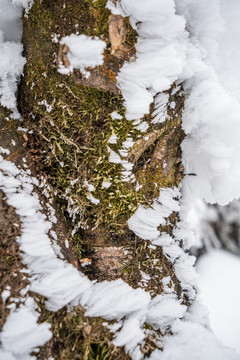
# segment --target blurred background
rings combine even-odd
[[[201,233],[200,240],[197,247],[191,248],[191,253],[197,257],[196,268],[199,275],[198,284],[202,301],[207,306],[209,314],[211,328],[224,345],[235,348],[240,355],[240,250],[240,201],[235,200],[227,206],[209,206],[203,205],[204,209],[201,224],[200,223]]]

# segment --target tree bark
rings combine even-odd
[[[64,235],[60,241],[64,253],[67,259],[92,280],[100,281],[122,279],[134,288],[144,287],[153,297],[163,292],[162,278],[170,275],[171,281],[180,299],[182,295],[181,285],[175,275],[172,263],[167,259],[160,246],[154,251],[148,247],[149,243],[137,237],[128,227],[127,222],[140,205],[149,206],[158,195],[161,188],[177,186],[182,179],[181,152],[180,145],[184,136],[181,126],[181,115],[184,104],[184,98],[179,91],[169,97],[169,103],[174,100],[177,105],[174,111],[168,106],[168,118],[163,124],[152,124],[153,105],[144,119],[149,125],[148,130],[143,134],[135,129],[132,122],[126,120],[123,100],[116,82],[117,74],[125,61],[134,61],[135,45],[138,36],[131,27],[128,19],[124,19],[124,31],[116,53],[112,54],[113,44],[111,39],[115,36],[109,33],[109,20],[113,22],[105,0],[88,1],[70,0],[35,0],[28,16],[23,18],[23,34],[24,54],[27,60],[20,88],[20,110],[24,120],[24,126],[29,129],[26,147],[33,159],[40,175],[46,177],[56,199],[56,207],[64,227]],[[62,359],[61,346],[67,346],[64,357],[71,359],[95,359],[101,349],[105,349],[109,355],[111,337],[102,325],[103,320],[84,319],[83,310],[79,308],[71,316],[71,326],[66,313],[54,316],[46,312],[45,317],[54,324],[53,338],[50,345],[50,355],[55,358]],[[101,37],[107,44],[104,56],[104,64],[90,70],[90,77],[86,80],[77,69],[69,76],[58,74],[57,67],[59,61],[67,61],[67,50],[63,50],[59,42],[61,38],[77,31],[81,34]],[[83,326],[81,332],[85,350],[81,350],[81,342],[72,347],[63,339],[61,344],[57,337],[61,316],[65,317],[63,323],[69,337],[71,327],[76,325],[77,319],[82,323],[95,321],[95,335]],[[133,163],[134,182],[123,180],[121,164],[109,163],[109,148],[119,154],[123,143],[130,137],[136,142],[125,158]],[[147,356],[157,347],[154,338],[162,336],[160,332],[149,328],[148,337],[141,351]],[[178,218],[176,214],[169,218],[169,225],[160,230],[171,234]],[[147,288],[140,284],[142,271],[151,277]],[[128,355],[121,350],[115,350],[116,356],[106,358],[128,359]],[[111,134],[116,134],[118,139],[117,144],[108,144]],[[112,120],[111,114],[116,111],[121,115],[121,119]],[[41,356],[46,359],[48,346],[42,349]],[[65,249],[64,241],[67,237],[71,249]],[[159,267],[154,266],[154,259],[159,259]],[[104,187],[104,182],[110,183],[109,187]],[[90,350],[85,349],[88,340]],[[100,201],[94,204],[92,198]]]

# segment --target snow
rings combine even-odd
[[[118,140],[118,138],[116,134],[114,132],[110,137],[108,141],[108,143],[112,144],[116,144]]]
[[[71,34],[62,38],[60,44],[66,44],[69,48],[68,58],[70,62],[70,66],[68,67],[61,65],[58,71],[63,74],[67,74],[73,71],[73,67],[81,70],[79,71],[87,77],[90,75],[86,70],[86,68],[91,67],[95,67],[103,64],[103,53],[106,46],[106,43],[98,38],[97,37],[93,38],[82,34],[80,35]]]
[[[5,289],[2,293],[1,295],[2,299],[2,302],[5,303],[5,302],[10,295],[11,294],[9,290]]]
[[[111,117],[113,120],[117,120],[115,119],[121,120],[122,118],[122,116],[115,111],[113,112],[112,112]]]
[[[160,236],[160,232],[157,228],[161,225],[165,225],[166,223],[165,217],[166,218],[174,211],[180,210],[178,201],[177,201],[172,198],[180,196],[179,189],[175,188],[173,189],[161,189],[159,199],[155,200],[151,208],[145,208],[142,206],[140,206],[132,217],[128,221],[129,229],[133,231],[136,235],[145,240],[156,240]]]
[[[0,29],[1,29],[4,41],[9,41],[20,42],[21,40],[22,25],[20,19],[22,14],[22,10],[19,6],[14,6],[12,2],[8,0],[1,0],[0,5]]]
[[[239,278],[240,268],[240,260],[237,256],[222,250],[213,250],[199,258],[197,265],[197,270],[200,275],[198,282],[201,297],[209,310],[210,324],[217,337],[222,341],[224,345],[234,348],[238,351],[240,360],[240,344],[239,340],[240,328],[240,310],[239,306],[240,292]]]
[[[169,98],[169,94],[164,93],[160,93],[155,97],[154,102],[155,108],[152,114],[153,118],[154,118],[152,121],[153,124],[164,122],[167,118],[167,105]]]
[[[178,79],[183,70],[185,64],[186,50],[186,42],[187,34],[185,30],[185,19],[175,14],[175,5],[173,0],[165,1],[162,0],[157,2],[153,0],[147,2],[143,0],[123,0],[117,4],[122,6],[120,12],[130,17],[132,26],[137,30],[139,36],[136,46],[136,60],[133,62],[128,62],[123,65],[117,78],[118,83],[125,101],[127,111],[126,115],[127,119],[135,119],[143,117],[143,115],[149,113],[149,107],[153,100],[154,96],[158,93],[169,89],[172,83]],[[108,7],[113,8],[113,4],[109,0]]]
[[[109,0],[108,7],[113,11],[130,17],[131,24],[138,33],[138,40],[136,44],[136,59],[123,65],[118,75],[117,80],[125,101],[127,119],[133,120],[141,118],[145,114],[149,113],[150,103],[155,102],[154,122],[160,122],[166,120],[166,109],[167,95],[162,92],[170,89],[174,82],[183,83],[186,95],[185,110],[183,116],[183,128],[187,136],[182,144],[183,156],[183,165],[187,174],[195,174],[198,176],[189,176],[186,181],[190,191],[197,197],[211,203],[218,203],[223,205],[236,198],[240,198],[240,165],[238,160],[240,156],[240,123],[239,119],[240,107],[240,88],[237,74],[240,57],[240,51],[235,51],[238,47],[240,28],[236,16],[240,9],[239,1],[215,0],[209,5],[207,0],[199,2],[194,0],[158,1],[152,0],[146,4],[145,0],[119,0],[115,9],[113,3]]]
[[[151,357],[151,360],[175,360],[173,359],[182,360],[188,359],[201,360],[239,360],[240,356],[232,349],[223,346],[220,341],[203,326],[191,321],[176,321],[175,325],[172,328],[173,336],[166,336],[163,341],[164,350],[161,354],[157,349]]]
[[[186,17],[191,36],[190,40],[194,47],[192,51],[191,65],[193,73],[185,85],[185,90],[188,94],[183,119],[183,128],[188,135],[182,144],[185,173],[194,173],[198,176],[188,176],[189,190],[194,192],[198,196],[211,203],[218,203],[223,205],[240,196],[240,188],[239,184],[240,168],[238,159],[240,154],[239,136],[240,132],[239,112],[240,108],[240,88],[238,80],[239,76],[238,66],[240,58],[240,53],[238,49],[238,43],[240,27],[235,15],[240,11],[240,5],[238,1],[216,0],[209,2],[205,0],[200,2],[185,0],[176,0],[178,14],[182,14]]]
[[[6,321],[3,328],[0,338],[2,345],[3,355],[2,360],[6,359],[11,356],[15,359],[24,360],[30,358],[28,355],[32,352],[35,348],[45,344],[51,338],[52,334],[50,330],[50,324],[44,323],[39,325],[37,322],[39,315],[35,309],[34,301],[29,297],[25,304],[20,306],[19,308],[11,312]]]
[[[17,104],[15,95],[17,90],[17,84],[23,71],[23,67],[25,63],[25,60],[22,55],[23,47],[20,43],[21,35],[21,16],[22,12],[21,8],[17,6],[13,6],[11,2],[6,0],[1,0],[0,5],[0,50],[1,56],[0,79],[0,105],[4,106],[12,110],[12,117],[20,119],[20,115],[17,109]]]
[[[27,10],[29,10],[31,7],[33,3],[33,0],[12,0],[13,5],[20,6],[26,9]]]

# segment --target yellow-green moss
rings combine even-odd
[[[172,265],[163,254],[159,247],[155,253],[149,246],[149,242],[143,242],[127,229],[127,220],[136,210],[140,203],[148,207],[159,194],[159,189],[163,187],[171,187],[179,184],[180,176],[178,167],[181,155],[180,146],[183,136],[180,121],[184,98],[179,95],[170,96],[170,101],[176,101],[177,114],[168,107],[169,119],[163,124],[152,125],[151,113],[143,118],[149,125],[147,132],[143,134],[134,127],[132,122],[126,120],[122,96],[116,96],[109,92],[82,86],[74,82],[72,76],[61,75],[57,72],[56,61],[59,46],[51,40],[75,33],[101,37],[108,43],[108,21],[109,11],[105,8],[106,0],[65,0],[35,0],[28,18],[24,18],[23,41],[27,60],[20,92],[20,106],[24,119],[24,125],[33,131],[33,135],[29,135],[29,146],[34,152],[35,159],[42,171],[47,174],[48,180],[56,194],[56,198],[69,225],[70,231],[80,223],[82,228],[92,231],[97,228],[104,240],[104,244],[119,244],[129,251],[131,262],[122,265],[121,276],[125,281],[134,287],[141,286],[141,271],[147,273],[151,279],[145,287],[153,296],[162,293],[161,279],[166,276],[170,276],[175,289],[180,297],[181,289],[173,271]],[[69,315],[65,309],[55,314],[45,312],[43,316],[52,324],[55,339],[51,345],[56,347],[53,353],[59,359],[74,359],[77,353],[81,359],[128,359],[128,356],[109,352],[109,332],[105,337],[101,319],[85,319],[83,310],[78,309]],[[135,183],[122,182],[122,165],[109,163],[108,147],[117,152],[121,149],[124,141],[129,137],[135,141],[154,130],[162,130],[161,137],[144,152],[134,166]],[[93,245],[81,229],[70,237],[69,241],[76,258],[90,257]],[[165,159],[170,159],[170,167],[166,173],[161,161],[153,160],[156,142],[160,143],[164,148]],[[91,322],[97,333],[96,339],[86,340],[84,333],[85,322]],[[136,32],[132,30],[128,22],[127,43],[132,47],[136,41]],[[101,201],[95,206],[88,198],[89,192],[85,181],[96,188],[91,194]],[[109,144],[108,140],[114,132],[118,139],[117,144]],[[122,115],[122,119],[112,120],[111,114],[114,110]],[[107,189],[102,187],[103,180],[111,182],[111,186]],[[43,347],[41,355],[46,357],[47,348]],[[141,188],[136,191],[137,180]],[[48,112],[47,106],[51,106],[52,111]],[[171,227],[165,231],[171,234]],[[68,217],[72,212],[72,220]],[[63,344],[68,344],[65,350]]]
[[[101,318],[89,318],[85,316],[84,311],[80,306],[73,308],[70,312],[65,308],[55,312],[47,311],[42,298],[38,297],[37,301],[41,309],[40,322],[46,321],[51,324],[52,338],[46,345],[42,347],[37,355],[37,360],[44,360],[50,357],[54,358],[56,360],[72,360],[76,359],[89,360],[112,360],[116,359],[121,360],[130,360],[130,356],[125,353],[124,348],[116,347],[111,343],[113,336],[104,324],[104,320]]]
[[[171,177],[164,177],[161,171],[150,171],[142,169],[138,171],[137,178],[142,188],[136,192],[136,183],[124,183],[121,177],[122,165],[109,163],[108,146],[115,151],[121,149],[123,143],[128,136],[135,140],[142,136],[141,132],[135,129],[131,121],[126,121],[122,98],[107,92],[76,84],[70,76],[63,76],[58,73],[56,67],[56,56],[59,46],[51,41],[55,34],[62,36],[77,32],[95,36],[103,36],[107,40],[108,32],[107,27],[109,12],[105,7],[106,0],[93,1],[89,0],[79,2],[78,0],[64,1],[65,8],[62,1],[42,1],[36,0],[27,19],[24,19],[24,34],[23,39],[25,44],[27,61],[24,72],[24,79],[21,91],[21,109],[26,125],[34,130],[41,140],[41,146],[44,151],[39,159],[42,168],[48,175],[49,181],[57,191],[57,195],[60,199],[71,198],[73,210],[77,206],[80,210],[75,223],[80,220],[83,227],[100,227],[106,230],[109,235],[121,231],[124,223],[135,211],[139,204],[150,204],[160,187],[176,184],[174,171]],[[92,204],[88,197],[89,193],[84,181],[94,186],[96,190],[90,194],[101,201],[97,205]],[[111,145],[107,141],[113,132],[118,136],[118,143]],[[124,117],[120,120],[111,120],[111,114],[115,110]],[[134,31],[129,28],[128,35],[129,43],[136,40]],[[102,189],[102,181],[108,181],[112,183],[108,189]],[[150,115],[144,119],[149,123],[149,130],[153,128]],[[52,107],[49,113],[42,101],[46,101],[48,105]]]

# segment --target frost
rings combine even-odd
[[[41,100],[43,101],[38,102],[38,105],[45,105],[47,111],[49,114],[52,110],[52,105],[49,105],[46,100]]]
[[[147,321],[152,324],[160,324],[160,329],[163,333],[169,325],[172,325],[172,319],[177,318],[182,318],[187,308],[185,305],[181,305],[180,301],[177,301],[176,296],[171,294],[167,295],[165,294],[156,296],[152,302],[147,315]]]
[[[175,81],[183,83],[186,99],[183,117],[183,128],[187,136],[182,144],[184,168],[187,175],[181,188],[182,198],[180,198],[180,189],[161,189],[159,198],[155,200],[151,208],[140,207],[129,220],[129,228],[144,240],[150,240],[151,248],[162,246],[163,252],[172,264],[183,291],[194,304],[189,309],[177,298],[168,278],[162,280],[165,293],[152,299],[149,293],[141,289],[133,289],[121,280],[98,283],[92,282],[70,264],[58,258],[59,250],[49,237],[51,224],[43,213],[33,185],[38,183],[26,173],[17,169],[15,165],[1,159],[1,188],[6,194],[9,204],[14,206],[22,224],[22,234],[19,241],[24,263],[29,267],[30,289],[46,297],[48,309],[55,311],[65,306],[83,305],[88,316],[102,316],[109,320],[118,320],[117,325],[113,326],[115,344],[124,346],[135,360],[142,359],[140,345],[145,339],[144,326],[146,322],[163,332],[170,328],[173,335],[162,337],[163,353],[156,349],[149,359],[178,360],[189,358],[195,360],[210,359],[222,360],[240,358],[235,352],[222,346],[210,332],[195,299],[196,274],[193,267],[195,259],[184,252],[193,242],[194,225],[198,223],[196,211],[199,199],[226,204],[235,197],[240,197],[240,167],[239,163],[240,151],[239,138],[240,90],[238,74],[240,54],[238,45],[240,30],[237,15],[240,9],[238,2],[231,0],[196,1],[192,0],[148,0],[122,0],[115,2],[108,1],[108,6],[113,13],[130,17],[130,22],[139,35],[136,47],[136,59],[123,65],[117,80],[125,101],[127,119],[134,120],[135,127],[144,133],[149,125],[140,119],[149,112],[149,105],[154,102],[153,123],[159,123],[167,120],[167,105],[170,96],[163,92],[169,90]],[[11,313],[3,329],[1,339],[3,346],[2,357],[12,359],[29,359],[31,350],[47,341],[51,336],[48,324],[37,324],[38,315],[33,305],[27,303],[17,308],[13,302]],[[18,117],[15,94],[25,60],[21,57],[22,46],[11,39],[6,39],[6,28],[3,20],[0,32],[0,47],[2,58],[0,73],[0,103],[13,111],[13,117]],[[87,68],[101,65],[106,44],[101,39],[71,34],[60,41],[69,47],[70,68],[60,68],[61,73],[68,73],[78,67],[82,73],[88,76]],[[109,148],[109,161],[123,166],[122,181],[135,181],[132,171],[133,164],[121,159],[120,155]],[[167,225],[167,218],[174,212],[180,210],[181,220],[171,236],[158,231],[159,225]],[[123,158],[133,143],[129,137],[119,152]],[[91,184],[86,184],[89,192],[88,197],[95,205],[100,201],[91,194],[95,189]],[[20,9],[13,15],[11,6],[7,8],[7,16],[12,15],[13,22],[21,15]],[[14,0],[14,4],[27,6],[27,0]],[[113,120],[123,117],[114,111],[111,115]],[[101,185],[104,189],[112,184],[106,181]],[[74,209],[72,215],[76,216],[80,209]],[[116,137],[112,137],[109,143],[116,143]],[[24,319],[27,326],[18,326]],[[176,104],[172,102],[170,106],[173,110]],[[47,109],[51,110],[48,104],[43,102]],[[227,64],[230,57],[232,68]],[[143,282],[148,280],[143,273]],[[7,3],[3,0],[0,5]]]
[[[239,159],[240,155],[239,135],[240,89],[238,78],[238,68],[240,53],[237,49],[240,30],[236,16],[239,11],[239,5],[236,1],[216,0],[212,1],[209,9],[207,0],[197,3],[192,0],[176,0],[176,10],[174,1],[157,1],[152,0],[146,4],[143,0],[122,0],[117,3],[114,13],[118,12],[130,17],[132,26],[137,30],[139,36],[136,46],[136,57],[135,61],[125,63],[120,72],[117,79],[124,98],[127,111],[126,115],[127,119],[138,119],[149,112],[150,103],[155,102],[154,118],[153,122],[163,122],[166,118],[166,111],[167,95],[162,92],[169,89],[174,82],[183,83],[186,94],[185,110],[183,116],[183,128],[187,136],[182,144],[183,154],[183,165],[187,174],[194,174],[185,180],[186,185],[194,195],[211,203],[216,202],[223,205],[236,198],[240,198],[240,187],[239,183],[240,171]],[[113,11],[114,6],[112,2],[108,2],[108,7]],[[138,130],[146,131],[141,125],[137,125]],[[175,104],[171,102],[170,107],[174,108]]]
[[[240,154],[239,136],[240,128],[239,116],[240,110],[240,93],[238,64],[240,59],[240,52],[234,50],[238,48],[238,42],[240,31],[239,23],[236,18],[236,14],[240,11],[240,5],[238,1],[214,0],[210,4],[205,0],[198,3],[188,0],[176,1],[178,13],[185,15],[191,32],[189,51],[189,69],[192,73],[188,74],[189,78],[185,85],[185,89],[188,94],[185,105],[185,109],[183,117],[183,128],[187,135],[182,145],[183,153],[183,162],[186,173],[192,173],[198,176],[188,176],[186,181],[190,191],[199,197],[211,203],[217,203],[224,205],[235,198],[239,198],[240,194],[239,178],[240,174],[240,167],[238,159]]]
[[[136,126],[135,127],[136,129],[142,132],[145,132],[148,128],[149,126],[147,122],[144,121],[142,122]]]
[[[160,225],[164,225],[166,222],[165,218],[169,216],[173,211],[177,211],[180,209],[178,201],[174,200],[173,197],[179,197],[180,194],[178,188],[172,189],[161,189],[159,199],[154,202],[151,208],[145,208],[142,206],[140,206],[133,216],[129,219],[128,224],[130,229],[135,232],[136,235],[145,240],[157,240],[161,233],[157,229]]]
[[[12,116],[14,118],[19,118],[20,116],[17,110],[17,106],[15,94],[17,90],[17,81],[22,73],[25,60],[21,54],[23,49],[22,45],[17,43],[11,42],[3,42],[1,31],[0,32],[0,49],[2,60],[1,59],[0,76],[0,104],[3,106],[8,108],[13,111]]]
[[[131,148],[134,144],[133,139],[131,138],[127,138],[123,143],[123,148],[127,149]]]
[[[106,188],[107,189],[111,186],[111,182],[105,181],[103,181],[102,184],[102,188]]]

